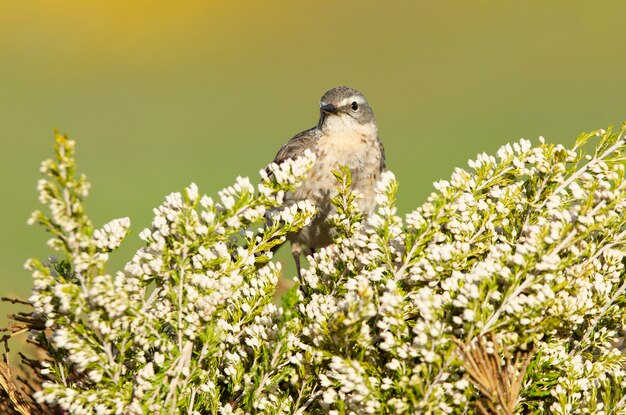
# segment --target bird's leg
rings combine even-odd
[[[300,263],[301,252],[301,248],[299,243],[294,241],[291,245],[292,256],[293,256],[296,266],[298,279],[300,280],[301,278]]]

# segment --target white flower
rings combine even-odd
[[[96,230],[94,232],[94,239],[98,247],[102,249],[113,250],[117,249],[121,244],[123,240],[126,236],[130,227],[130,220],[127,216],[119,219],[115,219],[104,225],[102,229]]]
[[[186,189],[186,193],[188,198],[191,202],[195,202],[197,201],[199,196],[198,187],[195,183],[191,183]]]

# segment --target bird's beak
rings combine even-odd
[[[337,108],[332,104],[325,104],[320,107],[321,111],[322,111],[329,114],[336,114],[339,112]]]

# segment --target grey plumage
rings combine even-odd
[[[359,201],[360,208],[368,215],[375,207],[375,186],[385,168],[385,158],[383,146],[378,136],[376,122],[371,108],[361,93],[349,87],[341,86],[330,90],[322,96],[320,106],[320,118],[317,126],[298,134],[281,147],[273,161],[278,164],[287,159],[295,158],[301,155],[309,148],[316,156],[316,160],[307,177],[299,188],[285,196],[285,203],[288,204],[307,199],[317,206],[317,213],[310,224],[299,232],[287,236],[292,245],[292,254],[296,263],[298,274],[300,276],[300,257],[303,248],[308,251],[321,248],[332,243],[332,230],[326,219],[335,211],[331,199],[336,193],[337,183],[332,171],[339,171],[342,165],[348,165],[352,178],[352,189],[359,191],[364,196]]]

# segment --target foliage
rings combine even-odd
[[[41,382],[31,403],[31,414],[64,411],[75,414],[210,413],[318,414],[407,413],[438,414],[581,413],[626,414],[624,355],[620,342],[625,321],[626,191],[623,129],[618,135],[609,129],[581,135],[572,150],[541,141],[535,148],[526,140],[502,147],[495,158],[484,153],[469,162],[469,170],[456,169],[449,181],[439,181],[426,202],[403,219],[396,215],[395,199],[398,183],[389,171],[377,185],[377,210],[368,217],[359,212],[347,169],[338,173],[334,244],[312,255],[299,283],[278,306],[272,301],[281,265],[271,261],[273,248],[310,221],[315,208],[306,201],[283,207],[283,195],[298,185],[314,161],[313,154],[270,167],[255,190],[248,179],[238,178],[235,184],[219,193],[219,201],[200,195],[196,185],[168,196],[156,210],[152,226],[139,234],[146,243],[116,275],[106,273],[108,254],[119,247],[131,227],[128,218],[116,219],[95,230],[82,205],[90,187],[84,176],[75,174],[74,142],[57,134],[55,159],[44,161],[38,191],[50,213],[35,212],[30,221],[40,223],[53,235],[48,244],[60,254],[44,262],[32,258],[26,265],[34,277],[31,321],[23,324],[45,356],[30,362]],[[586,154],[582,147],[592,139],[599,140],[593,154]]]

